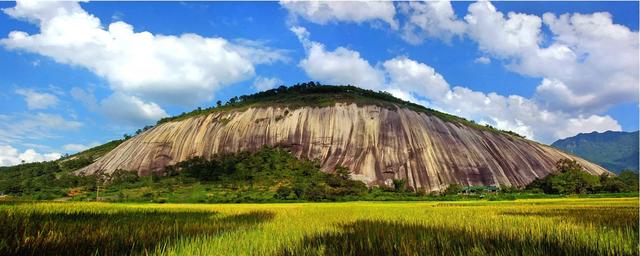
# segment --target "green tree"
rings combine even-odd
[[[620,179],[611,175],[605,173],[600,176],[600,186],[599,191],[606,192],[616,193],[623,192],[627,190],[627,185]]]
[[[392,182],[393,182],[394,190],[397,192],[404,192],[405,188],[406,181],[403,179],[393,179]]]
[[[619,180],[623,182],[626,186],[626,191],[624,192],[638,192],[639,190],[639,174],[636,172],[629,170],[623,170],[617,177]]]
[[[450,184],[444,191],[443,193],[446,195],[455,195],[461,193],[463,190],[463,186],[459,184],[457,184],[453,183],[455,184]]]
[[[321,201],[327,198],[327,190],[325,186],[325,185],[312,182],[308,188],[306,189],[305,194],[306,199],[310,200],[311,201]]]
[[[574,194],[595,193],[601,188],[600,177],[591,175],[584,170],[575,160],[567,159],[561,159],[556,164],[556,171],[541,179],[537,179],[528,185],[526,189],[533,190],[541,190],[545,193],[550,194]]]
[[[302,199],[304,194],[305,188],[304,184],[298,183],[293,186],[292,190],[297,199]]]
[[[274,194],[274,198],[283,200],[288,198],[287,197],[291,194],[291,188],[284,186],[282,186],[278,188],[275,195]]]
[[[344,180],[349,180],[351,177],[351,171],[347,168],[343,166],[337,166],[336,169],[336,175],[340,178]]]

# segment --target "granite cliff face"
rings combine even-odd
[[[393,179],[405,179],[408,185],[429,191],[442,189],[453,183],[473,185],[525,185],[537,177],[543,177],[551,172],[556,161],[563,158],[576,159],[589,173],[597,175],[608,171],[597,165],[547,146],[506,134],[468,127],[458,123],[444,121],[434,116],[402,108],[392,109],[375,106],[358,106],[354,104],[338,103],[329,107],[304,107],[293,109],[282,107],[254,107],[214,113],[171,122],[164,123],[128,140],[92,164],[78,171],[81,175],[100,171],[111,173],[117,169],[137,170],[139,174],[145,175],[194,156],[211,156],[217,153],[256,150],[265,145],[289,147],[294,156],[320,160],[323,171],[332,172],[337,164],[345,166],[354,172],[354,177],[370,185],[388,183]]]

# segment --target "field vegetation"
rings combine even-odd
[[[638,255],[638,198],[614,199],[534,199],[503,202],[475,201],[447,202],[366,202],[279,204],[122,204],[87,202],[0,203],[0,255],[121,255],[126,254],[143,255]]]

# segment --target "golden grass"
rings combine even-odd
[[[329,255],[337,254],[366,255],[514,255],[638,255],[638,198],[616,198],[612,199],[538,199],[503,202],[474,201],[458,202],[358,202],[336,203],[270,204],[219,204],[215,205],[173,204],[47,203],[21,204],[0,204],[0,226],[4,231],[0,233],[0,255],[9,252],[27,254],[39,246],[63,248],[71,253],[75,247],[82,248],[91,247],[101,255],[129,253],[136,254],[189,255]],[[103,235],[84,235],[87,239],[74,238],[84,226],[99,231]],[[21,234],[6,229],[16,228],[16,224],[6,223],[10,221],[22,220]],[[108,237],[122,242],[99,242]],[[69,217],[85,219],[78,222],[68,221]],[[133,247],[123,249],[118,246],[132,246],[130,241],[137,241]],[[56,232],[73,239],[62,239]],[[17,244],[23,246],[25,250],[16,250]],[[20,242],[9,243],[16,236]],[[45,242],[28,244],[36,240]],[[36,252],[46,252],[45,247]]]

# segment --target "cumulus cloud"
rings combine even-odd
[[[468,9],[468,13],[464,18],[467,24],[467,32],[469,36],[478,42],[480,49],[494,54],[500,56],[508,56],[531,50],[536,48],[541,40],[540,35],[540,31],[542,22],[540,17],[534,15],[530,15],[510,12],[505,19],[504,13],[499,12],[489,1],[480,1],[470,5]]]
[[[395,97],[400,99],[418,104],[428,107],[432,107],[432,105],[427,101],[416,98],[413,93],[394,87],[389,87],[383,90],[391,94]]]
[[[0,166],[9,166],[16,165],[22,163],[26,163],[46,161],[50,161],[58,159],[62,156],[60,153],[47,153],[45,154],[39,153],[33,149],[28,149],[21,153],[15,148],[9,145],[0,145]]]
[[[150,102],[145,102],[141,99],[137,97],[119,93],[116,93],[101,101],[101,110],[106,116],[119,123],[134,126],[139,126],[152,123],[161,118],[168,116],[166,112],[157,104]]]
[[[58,97],[52,94],[48,93],[44,93],[35,91],[31,89],[16,89],[15,93],[23,96],[27,104],[28,109],[44,109],[55,106],[57,105],[59,101]]]
[[[325,24],[335,22],[350,22],[359,23],[375,21],[382,21],[388,23],[390,27],[396,29],[399,23],[394,18],[396,11],[393,2],[381,1],[295,1],[285,0],[280,2],[280,5],[287,9],[289,13],[295,17],[301,17],[311,22],[319,24]]]
[[[299,65],[311,78],[332,84],[348,84],[371,88],[377,88],[384,84],[384,77],[382,72],[372,66],[364,59],[360,56],[359,52],[348,49],[343,47],[339,47],[332,51],[326,50],[324,45],[318,42],[310,41],[308,31],[301,27],[293,27],[291,30],[297,35],[305,48],[307,54],[306,58],[300,61]]]
[[[455,36],[462,36],[465,31],[465,23],[459,20],[455,14],[449,1],[430,1],[422,2],[412,1],[410,2],[403,2],[398,4],[400,11],[405,15],[407,20],[403,26],[402,31],[402,36],[407,42],[415,44],[421,43],[425,38],[430,37],[439,38],[448,41]]]
[[[397,57],[383,62],[376,68],[360,57],[359,53],[351,50],[345,50],[350,54],[336,54],[339,48],[334,51],[326,51],[323,44],[309,40],[309,32],[302,28],[291,29],[300,36],[301,41],[311,49],[316,47],[319,54],[309,50],[305,59],[301,61],[301,66],[310,78],[327,83],[342,84],[348,83],[365,88],[377,90],[381,89],[389,92],[399,98],[451,113],[494,126],[501,129],[514,131],[529,138],[548,143],[567,135],[582,132],[614,130],[621,130],[620,126],[611,116],[589,115],[577,115],[559,110],[549,110],[535,100],[515,95],[504,96],[496,93],[484,93],[460,86],[451,87],[446,79],[432,67],[404,56]],[[370,83],[356,83],[360,77],[377,77],[378,84]],[[349,69],[332,63],[355,63],[361,67],[357,69]],[[315,70],[328,66],[336,68],[325,68],[322,73]],[[307,64],[316,63],[318,67]],[[550,84],[558,83],[548,80]]]
[[[283,82],[279,79],[274,77],[268,78],[270,77],[267,77],[258,76],[254,79],[253,86],[256,90],[261,91],[272,89],[279,85]]]
[[[537,90],[536,100],[541,104],[568,112],[587,115],[604,111],[613,105],[622,102],[638,101],[639,51],[638,32],[621,25],[614,24],[609,13],[576,14],[563,14],[559,16],[546,12],[542,17],[511,12],[506,15],[499,11],[489,2],[478,2],[470,5],[468,14],[465,19],[469,36],[477,42],[481,50],[494,56],[506,60],[510,69],[525,75],[544,78]],[[552,38],[546,41],[541,31],[544,24],[552,34]]]
[[[569,118],[567,121],[566,129],[558,130],[554,134],[556,138],[566,138],[581,133],[594,132],[592,131],[602,132],[611,130],[620,132],[621,128],[617,121],[610,117],[606,116],[591,115],[587,117],[583,116],[579,116],[574,118]]]
[[[611,130],[618,131],[622,129],[617,121],[609,116],[589,115],[590,116],[575,115],[558,110],[548,110],[540,106],[536,101],[516,95],[503,96],[496,93],[485,93],[458,86],[452,89],[445,98],[436,101],[437,108],[454,114],[475,120],[480,120],[501,129],[514,131],[529,138],[546,143],[565,137],[569,134],[574,135],[581,132],[604,131]]]
[[[441,98],[449,91],[449,85],[442,76],[431,67],[427,65],[410,59],[406,57],[398,57],[385,61],[382,65],[390,80],[390,86],[398,88],[413,93],[419,93],[425,97],[432,99]]]
[[[188,33],[177,36],[156,34],[146,31],[135,31],[132,25],[121,21],[117,21],[104,26],[97,17],[85,11],[77,2],[31,1],[17,1],[16,7],[3,9],[5,13],[14,18],[28,21],[38,25],[39,33],[32,34],[22,31],[11,31],[8,37],[0,40],[0,44],[9,49],[26,51],[49,57],[57,62],[82,67],[107,80],[116,98],[124,98],[123,93],[130,99],[149,102],[144,104],[128,104],[129,107],[144,107],[135,113],[144,113],[148,117],[157,116],[161,113],[154,102],[192,106],[200,102],[212,100],[214,91],[224,86],[252,78],[255,73],[254,65],[270,63],[287,60],[284,51],[269,48],[259,41],[243,40],[234,43],[220,37],[206,37]],[[131,119],[143,117],[138,114]],[[122,111],[130,112],[127,108]]]
[[[101,101],[97,100],[92,90],[88,89],[87,90],[77,87],[73,87],[70,92],[71,96],[76,100],[82,103],[88,110],[99,113],[104,115],[119,125],[130,126],[141,126],[151,124],[155,122],[159,119],[169,115],[158,104],[151,102],[147,102],[138,97],[116,92]]]
[[[542,78],[533,98],[540,106],[577,115],[601,114],[612,106],[621,102],[637,102],[639,95],[638,87],[640,74],[638,33],[625,26],[613,23],[611,13],[601,12],[588,14],[572,13],[557,15],[549,12],[541,16],[523,13],[510,12],[506,13],[500,12],[490,1],[480,1],[470,4],[466,15],[462,18],[457,17],[449,1],[427,1],[398,3],[398,10],[404,17],[400,35],[409,43],[419,44],[426,38],[437,38],[448,42],[452,37],[465,36],[476,42],[480,51],[487,55],[476,59],[474,63],[489,64],[493,58],[502,60],[508,69],[526,76]],[[321,17],[332,17],[337,15],[330,12],[340,12],[330,8],[323,8]],[[550,31],[547,36],[544,31]],[[305,4],[311,6],[319,4]],[[342,19],[331,19],[337,21]]]

